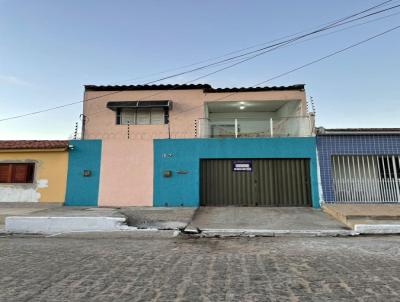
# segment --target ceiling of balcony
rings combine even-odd
[[[294,102],[292,101],[287,101],[277,100],[275,101],[247,101],[235,102],[231,101],[225,102],[221,101],[215,102],[208,102],[207,105],[209,113],[243,112],[273,112],[278,110],[284,105],[289,102]]]

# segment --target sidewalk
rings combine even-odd
[[[136,227],[139,229],[147,229],[170,230],[180,230],[185,228],[192,220],[197,208],[189,207],[126,207],[121,209],[118,211],[127,217],[127,224],[132,227]]]
[[[51,208],[61,207],[61,204],[39,203],[26,203],[20,202],[22,203],[8,202],[2,202],[0,205],[0,232],[5,232],[5,221],[6,217],[11,216],[27,216],[32,214],[36,212],[42,211]]]
[[[241,236],[251,237],[256,236],[351,236],[361,234],[393,234],[400,233],[400,205],[324,205],[323,210],[301,207],[214,207],[188,208],[166,208],[144,207],[109,208],[79,207],[67,207],[49,204],[0,204],[0,222],[6,220],[6,224],[0,224],[0,232],[27,234],[48,234],[80,232],[151,231],[173,231],[190,236],[210,237]]]
[[[333,219],[318,209],[298,207],[202,207],[198,209],[192,223],[184,230],[189,233],[198,233],[199,236],[343,236],[354,235],[356,234],[343,224]]]
[[[48,234],[76,232],[98,232],[146,230],[154,231],[157,230],[177,230],[184,229],[192,219],[196,208],[164,208],[142,207],[112,208],[82,207],[71,207],[37,204],[23,204],[10,206],[0,204],[0,215],[4,224],[0,226],[0,232],[15,233]]]
[[[355,204],[324,204],[322,207],[323,211],[344,224],[356,231],[363,234],[400,234],[400,204],[364,204],[359,203]]]
[[[30,207],[16,207],[12,208],[0,207],[0,215],[5,218],[4,231],[8,233],[22,233],[49,234],[69,232],[92,231],[112,231],[119,230],[125,225],[126,217],[120,213],[116,209],[106,208],[74,207],[68,207],[37,204]]]
[[[4,202],[0,203],[0,226],[5,224],[5,218],[8,216],[12,216],[29,215],[35,212],[46,210],[51,208],[55,208],[62,207],[62,205],[60,204],[44,203],[28,203],[20,202],[22,203],[8,202]]]

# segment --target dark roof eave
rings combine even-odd
[[[207,93],[214,93],[245,92],[251,92],[272,91],[304,91],[304,84],[296,84],[298,85],[284,86],[275,86],[267,87],[269,86],[261,87],[244,87],[222,88],[217,88],[205,89],[204,92]]]
[[[207,88],[211,88],[211,86],[207,84],[197,84],[177,85],[170,84],[166,85],[84,85],[86,91],[132,91],[155,90],[182,90],[201,89],[203,90]]]
[[[244,87],[222,88],[214,88],[208,84],[170,84],[166,85],[104,85],[85,85],[85,91],[132,91],[155,90],[187,90],[200,89],[207,93],[213,93],[236,92],[247,92],[270,91],[304,91],[304,84],[299,84],[287,86],[255,87]]]
[[[400,128],[342,128],[330,129],[326,129],[322,127],[318,127],[320,128],[317,128],[317,134],[318,136],[341,135],[400,135]]]

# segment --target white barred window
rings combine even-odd
[[[128,108],[121,108],[117,117],[117,124],[127,125],[128,123],[131,125],[158,125],[167,123],[166,118],[166,111],[162,108],[140,108],[136,109]]]

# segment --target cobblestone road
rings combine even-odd
[[[388,237],[328,238],[265,238],[231,239],[125,238],[92,239],[66,238],[0,238],[0,301],[189,301],[400,301],[400,237]]]

